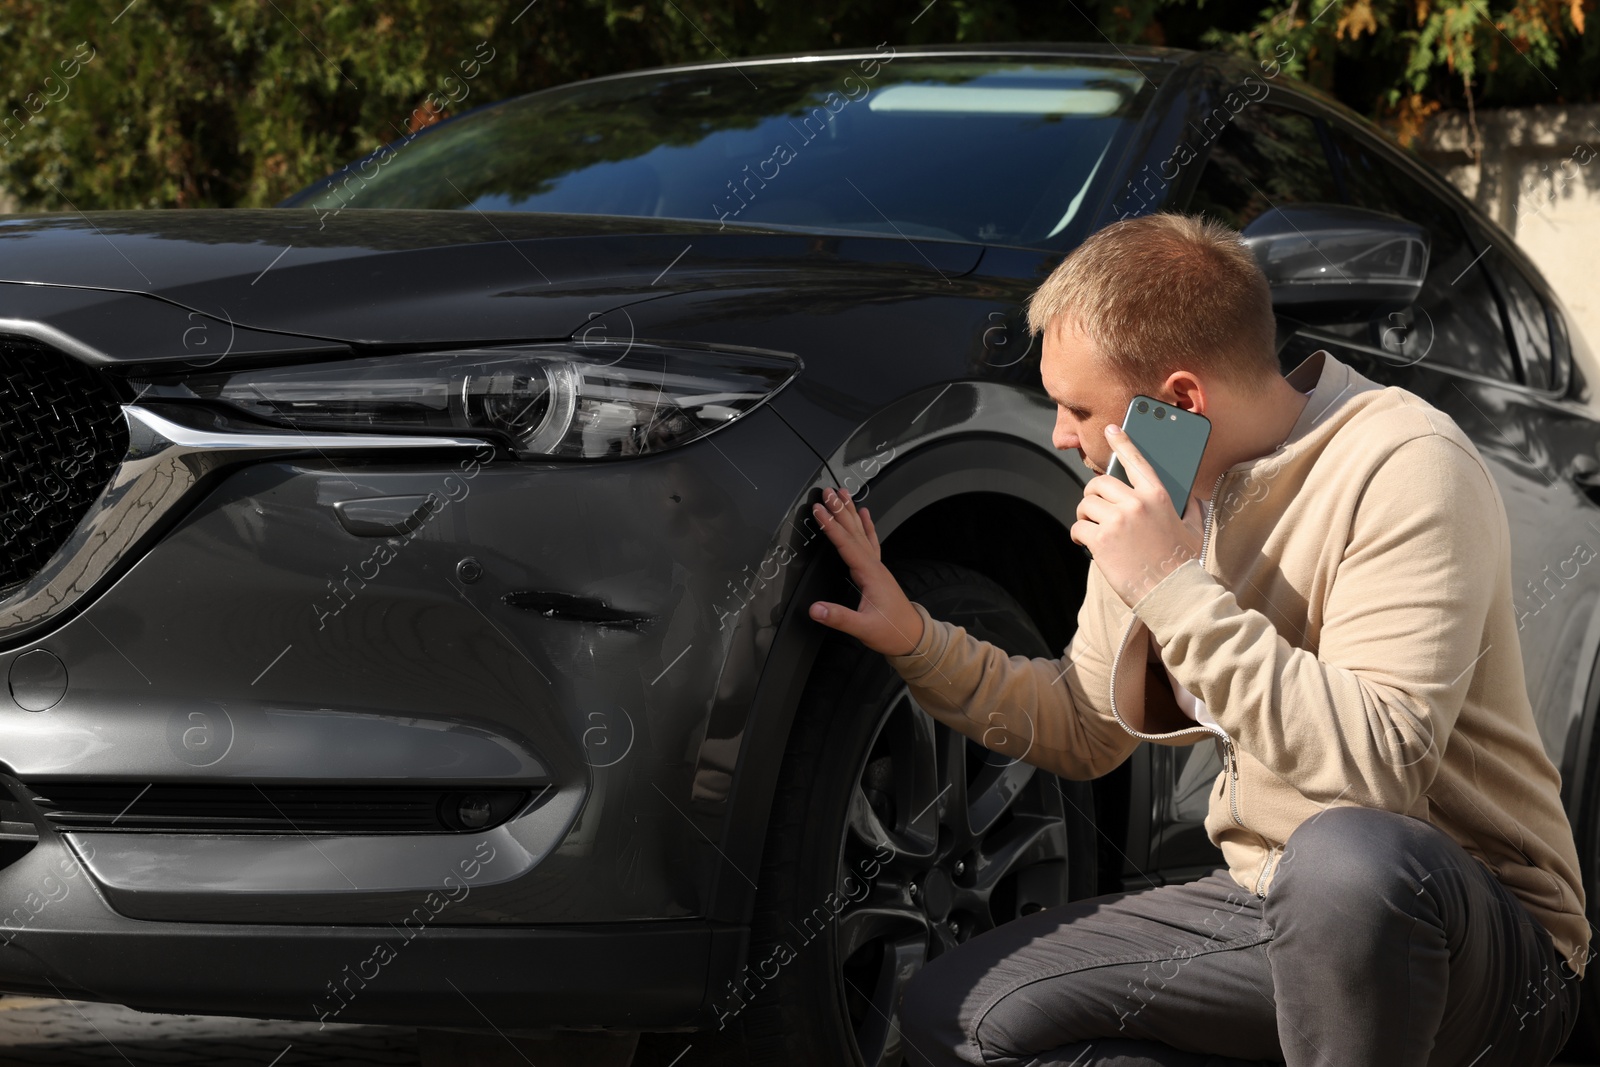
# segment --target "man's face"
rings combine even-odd
[[[1111,450],[1105,439],[1104,429],[1110,423],[1120,421],[1137,390],[1125,385],[1107,366],[1092,341],[1079,332],[1070,317],[1062,316],[1045,330],[1041,358],[1041,377],[1046,391],[1057,404],[1057,416],[1052,438],[1053,447],[1061,450],[1076,449],[1086,466],[1098,474],[1104,473],[1111,458]]]

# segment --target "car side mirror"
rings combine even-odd
[[[1388,214],[1351,206],[1326,204],[1291,204],[1264,212],[1243,229],[1242,236],[1268,278],[1274,311],[1310,326],[1364,321],[1409,307],[1419,295],[1426,273],[1431,244],[1427,229],[1417,224]]]

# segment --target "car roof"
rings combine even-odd
[[[892,45],[892,56],[1005,58],[1023,56],[1044,56],[1058,58],[1122,59],[1134,65],[1156,66],[1167,65],[1175,66],[1186,61],[1205,61],[1212,53],[1156,46],[1081,42],[1001,42],[985,43],[902,45]],[[724,69],[735,72],[743,67],[800,63],[837,59],[884,58],[881,46],[815,50],[709,61],[701,61],[644,68],[586,79],[581,83],[562,83],[570,85],[654,75],[670,72]]]

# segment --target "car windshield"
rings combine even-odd
[[[285,201],[283,206],[329,211],[363,208],[465,209],[656,217],[772,227],[875,232],[1001,244],[1056,244],[1094,203],[1086,195],[1114,164],[1116,152],[1145,108],[1152,84],[1144,72],[1126,61],[1044,57],[988,59],[895,56],[886,49],[869,58],[768,62],[632,76],[570,85],[483,107],[389,146]]]

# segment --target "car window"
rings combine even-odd
[[[1431,238],[1429,265],[1421,294],[1411,310],[1389,316],[1387,322],[1373,323],[1374,342],[1404,363],[1431,363],[1470,371],[1501,382],[1518,381],[1510,347],[1503,328],[1499,305],[1480,255],[1486,246],[1472,241],[1454,208],[1410,175],[1398,162],[1333,126],[1330,136],[1345,202],[1411,220],[1428,228]]]
[[[685,219],[732,225],[875,233],[1001,244],[1054,246],[1075,241],[1120,155],[1117,148],[1141,121],[1155,84],[1147,70],[1120,59],[1038,57],[1019,59],[893,57],[678,70],[578,83],[496,103],[426,129],[287,199],[282,206],[333,212],[374,208],[540,212]]]
[[[1555,372],[1556,363],[1547,308],[1523,272],[1506,256],[1495,247],[1485,258],[1484,263],[1500,288],[1512,342],[1522,369],[1525,383],[1532,388],[1546,391],[1556,388],[1560,383]]]
[[[1562,312],[1558,306],[1547,304],[1547,318],[1551,335],[1551,344],[1553,356],[1553,366],[1556,378],[1553,388],[1564,391],[1570,389],[1573,378],[1574,360],[1572,354],[1571,342]]]
[[[1255,104],[1246,106],[1216,133],[1190,201],[1189,211],[1211,215],[1240,231],[1264,211],[1286,203],[1338,201],[1337,186],[1315,120],[1303,114],[1272,106]]]

